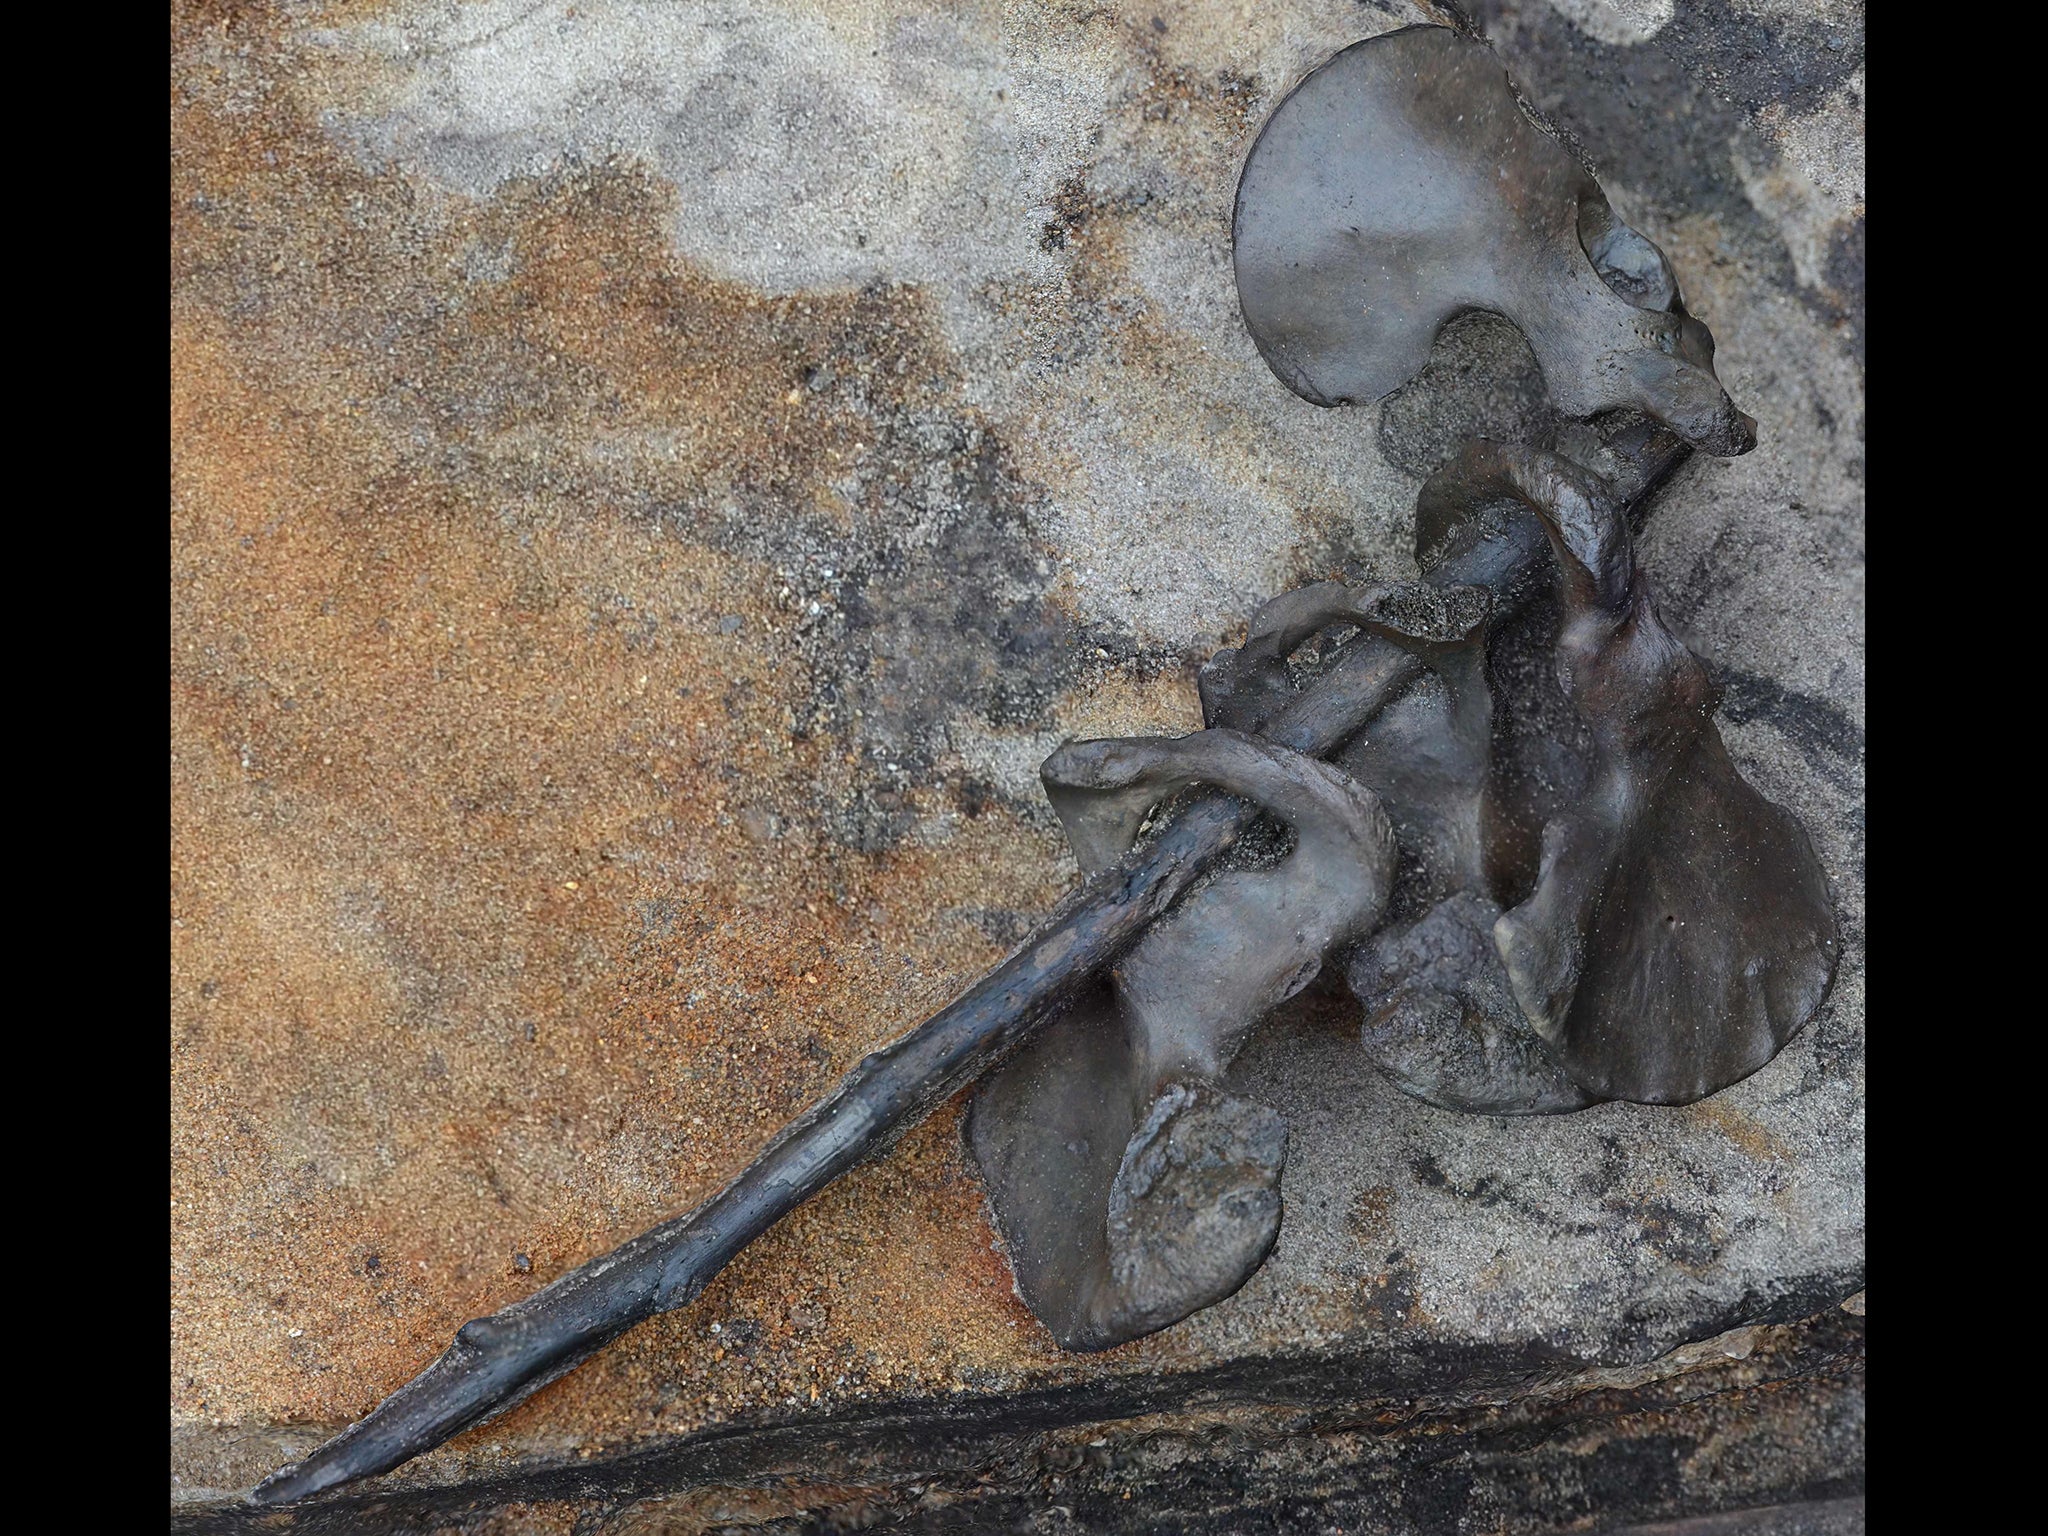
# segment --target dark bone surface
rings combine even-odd
[[[1578,796],[1542,827],[1537,868],[1520,867],[1511,828],[1526,771],[1510,758],[1497,776],[1483,635],[1491,605],[1458,587],[1354,591],[1329,582],[1278,598],[1255,615],[1244,646],[1220,654],[1203,677],[1209,729],[1186,738],[1080,742],[1047,760],[1045,782],[1085,870],[1122,851],[1155,801],[1201,771],[1227,721],[1256,724],[1284,705],[1287,656],[1321,630],[1346,626],[1400,644],[1431,672],[1326,764],[1268,747],[1256,776],[1218,762],[1206,782],[1258,803],[1292,829],[1293,851],[1266,869],[1226,871],[1189,896],[1114,970],[1110,986],[1078,1005],[987,1078],[967,1126],[1023,1296],[1065,1348],[1103,1348],[1160,1328],[1232,1292],[1262,1264],[1277,1231],[1282,1138],[1271,1113],[1227,1094],[1223,1075],[1256,1021],[1314,977],[1322,957],[1362,938],[1345,969],[1364,1011],[1364,1053],[1405,1091],[1446,1108],[1498,1114],[1558,1113],[1607,1099],[1686,1104],[1733,1083],[1768,1061],[1823,1001],[1839,950],[1825,879],[1804,828],[1739,778],[1714,729],[1705,667],[1657,619],[1613,488],[1553,453],[1475,442],[1424,488],[1442,540],[1539,528],[1553,555],[1559,612],[1553,684],[1587,726],[1592,747]],[[1328,865],[1344,849],[1362,862],[1348,886]],[[1391,889],[1394,833],[1408,877]],[[1391,904],[1396,925],[1367,936]]]
[[[1685,309],[1669,264],[1658,247],[1618,219],[1591,174],[1527,114],[1490,48],[1443,27],[1411,27],[1359,42],[1312,71],[1275,109],[1250,153],[1240,185],[1233,229],[1234,262],[1246,325],[1275,374],[1305,399],[1323,406],[1378,401],[1422,370],[1442,324],[1468,309],[1493,310],[1515,321],[1530,341],[1555,405],[1577,418],[1624,406],[1645,411],[1708,453],[1742,453],[1755,444],[1754,421],[1735,408],[1712,373],[1713,338]]]
[[[1744,1077],[1769,1060],[1820,1006],[1833,975],[1840,947],[1824,874],[1805,828],[1740,778],[1710,718],[1716,700],[1705,667],[1659,620],[1616,498],[1605,482],[1551,455],[1480,443],[1450,470],[1473,505],[1509,495],[1540,517],[1556,558],[1561,615],[1555,671],[1563,692],[1591,730],[1594,747],[1584,795],[1544,827],[1535,889],[1496,924],[1495,938],[1521,1009],[1575,1081],[1596,1096],[1666,1104],[1691,1102]]]
[[[1741,1079],[1769,1060],[1821,1005],[1840,951],[1824,874],[1803,827],[1741,780],[1714,730],[1707,670],[1657,618],[1615,488],[1555,453],[1474,441],[1424,485],[1417,507],[1417,553],[1426,571],[1477,539],[1542,540],[1555,575],[1548,633],[1524,627],[1490,659],[1491,602],[1427,586],[1360,592],[1326,582],[1274,599],[1202,674],[1206,731],[1188,739],[1081,743],[1048,759],[1044,779],[1085,870],[1102,856],[1098,822],[1116,824],[1121,848],[1151,802],[1068,771],[1093,755],[1179,754],[1228,725],[1255,729],[1289,702],[1288,657],[1326,630],[1359,631],[1393,642],[1423,664],[1424,676],[1338,751],[1348,821],[1271,795],[1305,775],[1214,782],[1280,815],[1296,850],[1266,871],[1220,875],[1156,927],[1101,988],[986,1080],[967,1125],[1022,1294],[1064,1347],[1102,1348],[1143,1335],[1232,1293],[1263,1263],[1277,1230],[1283,1141],[1270,1112],[1226,1094],[1223,1075],[1254,1024],[1343,947],[1366,1056],[1403,1090],[1445,1108],[1495,1114],[1559,1113],[1611,1099],[1687,1104]],[[1633,405],[1712,452],[1746,452],[1754,429],[1712,377],[1712,337],[1685,310],[1663,253],[1618,220],[1590,176],[1525,114],[1487,48],[1441,29],[1411,28],[1352,46],[1313,73],[1276,110],[1247,161],[1236,213],[1237,272],[1247,322],[1277,376],[1319,406],[1380,398],[1420,371],[1440,326],[1473,307],[1505,312],[1528,333],[1557,404],[1571,416]],[[1292,893],[1336,886],[1312,855],[1342,843],[1362,797],[1397,838],[1396,884],[1307,926]]]

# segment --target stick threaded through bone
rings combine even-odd
[[[1249,803],[1211,792],[1193,800],[1151,839],[1064,899],[1027,943],[942,1011],[859,1062],[829,1095],[784,1128],[752,1162],[706,1202],[570,1272],[501,1312],[465,1323],[446,1352],[357,1423],[251,1491],[251,1503],[279,1505],[392,1469],[520,1402],[647,1317],[686,1306],[755,1237],[843,1174],[873,1157],[1057,1013],[1087,980],[1119,956],[1223,855],[1259,814]],[[1331,667],[1259,732],[1292,750],[1322,757],[1339,747],[1421,674],[1420,660],[1367,633],[1347,644]],[[1434,586],[1487,586],[1503,609],[1515,606],[1549,580],[1550,550],[1533,517],[1500,528],[1474,529],[1426,577]],[[1617,489],[1633,523],[1641,524],[1652,494],[1692,452],[1676,435],[1644,419],[1621,425],[1607,444],[1626,469]]]

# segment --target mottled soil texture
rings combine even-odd
[[[1273,380],[1239,323],[1229,264],[1230,202],[1249,137],[1294,79],[1340,45],[1450,7],[1156,0],[1138,5],[279,3],[172,8],[172,1453],[181,1523],[231,1522],[224,1500],[398,1386],[475,1317],[706,1195],[865,1052],[915,1023],[1018,941],[1075,877],[1036,784],[1036,763],[1065,737],[1195,726],[1193,669],[1266,595],[1331,572],[1406,573],[1414,489],[1464,431],[1520,436],[1542,415],[1541,379],[1513,331],[1482,317],[1448,331],[1426,376],[1380,408],[1318,411]],[[1863,36],[1860,4],[1505,1],[1470,8],[1531,101],[1579,143],[1623,215],[1666,247],[1762,445],[1743,460],[1691,463],[1661,500],[1643,550],[1664,611],[1725,682],[1722,729],[1746,774],[1810,824],[1841,903],[1848,957],[1823,1015],[1764,1072],[1686,1110],[1614,1105],[1536,1124],[1449,1115],[1403,1098],[1359,1061],[1341,993],[1306,997],[1265,1030],[1240,1072],[1292,1125],[1285,1226],[1270,1263],[1237,1297],[1158,1336],[1097,1357],[1059,1354],[1014,1296],[951,1106],[768,1234],[687,1310],[651,1322],[516,1410],[402,1473],[350,1529],[689,1531],[905,1518],[916,1453],[825,1453],[861,1422],[978,1425],[976,1445],[1228,1397],[1259,1413],[1342,1397],[1359,1425],[1412,1400],[1493,1404],[1759,1325],[1826,1315],[1863,1285]],[[1743,1420],[1614,1418],[1637,1471],[1572,1504],[1506,1491],[1497,1509],[1672,1518],[1743,1503],[1836,1509],[1860,1487],[1860,1427],[1828,1331],[1752,1381]],[[958,1455],[989,1529],[1062,1529],[1045,1462]],[[1329,1489],[1370,1457],[1311,1453],[1270,1425],[1208,1453]],[[1132,1461],[1130,1529],[1192,1485],[1186,1457]],[[1700,1459],[1740,1429],[1782,1449],[1745,1483]],[[779,1455],[690,1461],[718,1430],[793,1438]],[[1556,1431],[1564,1479],[1588,1445]]]

